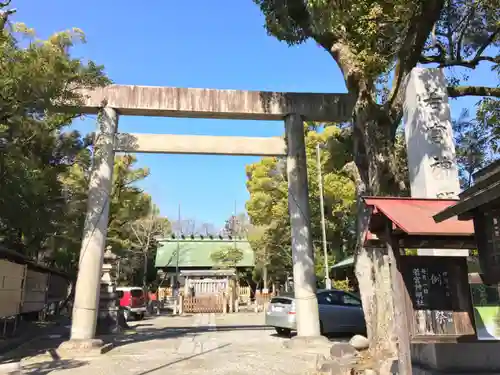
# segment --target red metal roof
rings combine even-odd
[[[436,223],[433,218],[435,214],[458,202],[458,200],[405,198],[385,197],[366,197],[363,198],[366,205],[374,207],[376,211],[380,212],[389,219],[404,232],[410,235],[435,236],[472,236],[474,232],[473,224],[472,220],[466,221],[460,221],[455,217],[449,219],[440,223]]]

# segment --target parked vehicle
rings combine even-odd
[[[147,310],[147,299],[145,293],[141,287],[117,287],[116,291],[120,300],[120,305],[124,310],[124,316],[127,321],[131,319],[139,320],[143,319]]]
[[[366,328],[361,301],[358,297],[350,293],[338,290],[321,290],[317,292],[321,334],[342,333],[364,333]],[[269,304],[266,314],[266,325],[274,327],[279,335],[284,335],[289,336],[291,332],[296,330],[296,306],[294,297],[289,295],[284,295],[272,298]]]

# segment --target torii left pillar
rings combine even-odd
[[[72,356],[101,353],[106,349],[101,340],[95,339],[97,321],[99,306],[101,275],[108,227],[109,205],[109,200],[112,184],[114,156],[114,143],[118,122],[117,112],[113,108],[105,107],[100,112],[98,118],[99,132],[95,144],[95,149],[89,187],[87,210],[80,255],[73,310],[70,340],[61,344],[59,350]]]

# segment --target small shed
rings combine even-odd
[[[395,323],[399,340],[399,374],[412,374],[410,343],[455,343],[466,340],[477,341],[468,279],[467,262],[466,257],[410,256],[401,251],[406,248],[457,249],[474,249],[476,245],[473,224],[469,221],[460,221],[454,218],[442,223],[437,223],[432,219],[435,214],[457,203],[453,200],[380,197],[364,197],[364,204],[371,213],[369,231],[366,236],[366,247],[386,247],[391,263],[391,282],[394,294]]]

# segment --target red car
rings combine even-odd
[[[124,310],[125,320],[130,320],[131,318],[137,320],[142,320],[144,317],[147,310],[147,299],[145,293],[141,287],[117,287],[116,291],[120,300],[120,305]]]

